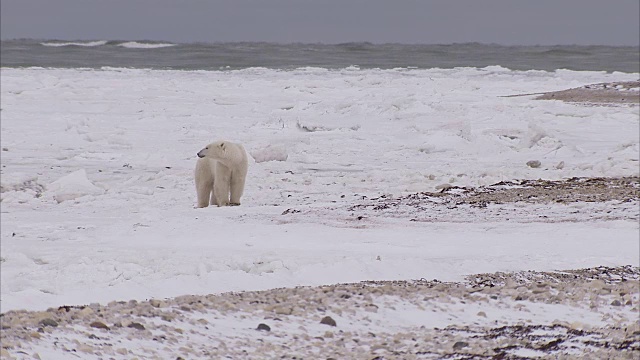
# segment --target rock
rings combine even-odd
[[[487,316],[485,312],[483,311],[481,311],[477,313],[477,317],[478,316],[486,318]]]
[[[564,161],[561,161],[554,167],[559,170],[564,168],[565,164]]]
[[[541,166],[541,162],[537,160],[531,160],[527,162],[526,165],[532,168],[539,168]]]
[[[116,354],[117,353],[121,355],[126,355],[128,354],[128,350],[125,348],[120,348],[116,350]]]
[[[257,330],[262,331],[269,331],[271,330],[269,326],[263,323],[260,323],[257,327],[256,331]]]
[[[101,329],[110,330],[110,329],[107,325],[103,323],[98,321],[95,321],[89,324],[90,327],[97,328]]]
[[[176,318],[176,315],[171,313],[164,313],[160,315],[161,319],[165,321],[170,322]]]
[[[39,324],[45,327],[48,326],[53,327],[57,327],[58,325],[58,323],[54,320],[50,318],[45,318],[39,322]]]
[[[611,302],[611,305],[614,306],[622,306],[622,304],[619,300],[615,300]]]
[[[592,281],[589,284],[591,288],[595,290],[599,290],[603,289],[606,285],[606,283],[602,280],[597,279]]]
[[[30,335],[31,337],[36,339],[40,339],[41,337],[40,333],[36,332],[34,332],[30,333]]]
[[[154,307],[155,308],[161,308],[166,307],[166,303],[163,301],[155,299],[153,299],[149,301],[150,305]]]
[[[132,322],[126,327],[133,328],[134,328],[138,330],[145,330],[145,326],[137,322]]]
[[[78,312],[78,314],[82,316],[82,317],[86,317],[90,315],[94,314],[94,312],[89,306],[85,307]]]
[[[88,345],[84,344],[80,344],[82,345],[78,346],[77,350],[81,352],[86,353],[93,354],[94,351],[92,347]]]
[[[370,312],[377,313],[378,309],[378,306],[374,304],[368,304],[364,306],[365,311]]]
[[[448,183],[444,183],[436,186],[435,187],[436,190],[444,190],[454,187],[450,184]]]
[[[293,311],[293,309],[292,307],[284,306],[280,306],[282,307],[278,307],[274,308],[274,312],[277,314],[282,315],[291,315]]]
[[[457,341],[459,342],[454,343],[453,348],[455,350],[459,350],[463,348],[468,346],[469,344],[467,342],[461,341]]]
[[[329,316],[326,316],[321,319],[320,323],[323,324],[336,327],[337,325],[336,321]]]

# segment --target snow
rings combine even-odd
[[[274,146],[268,144],[267,146],[253,150],[251,154],[256,163],[261,163],[267,161],[286,161],[288,157],[287,149],[282,145],[278,145]]]
[[[513,71],[499,67],[419,70],[415,69],[363,70],[354,67],[338,70],[307,68],[286,71],[257,68],[224,72],[129,69],[2,69],[1,107],[2,113],[1,311],[90,303],[369,280],[418,279],[461,280],[465,274],[499,271],[568,269],[592,266],[638,264],[638,224],[636,220],[590,221],[590,209],[600,209],[598,204],[583,203],[578,221],[540,222],[527,216],[514,215],[510,221],[477,213],[460,218],[457,210],[449,209],[444,220],[416,223],[400,218],[353,220],[345,208],[354,198],[435,190],[438,185],[479,186],[514,179],[559,179],[577,176],[618,176],[638,174],[638,106],[592,107],[506,95],[562,90],[594,83],[637,80],[638,74],[567,71]],[[195,209],[193,174],[198,149],[219,138],[243,143],[252,157],[245,194],[239,207]],[[538,169],[525,165],[531,159],[542,162]]]
[[[100,195],[104,193],[104,191],[90,182],[87,177],[86,171],[83,169],[76,171],[57,180],[48,185],[45,195],[50,196],[59,203],[64,201],[71,200],[84,196],[91,195]]]

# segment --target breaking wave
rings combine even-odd
[[[107,44],[107,41],[103,40],[98,41],[78,42],[49,42],[41,43],[41,45],[51,47],[58,47],[73,46],[90,47],[101,46]]]
[[[125,42],[117,45],[127,48],[140,49],[151,49],[169,47],[174,46],[177,44],[167,43],[144,43],[138,42],[132,41],[134,42]]]

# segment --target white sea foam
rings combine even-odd
[[[78,42],[51,42],[41,43],[41,45],[51,47],[60,47],[71,46],[92,47],[105,45],[108,42],[104,40],[99,40],[101,41]]]
[[[169,47],[174,46],[177,44],[165,43],[144,43],[138,42],[132,41],[134,42],[127,42],[119,44],[118,45],[122,47],[136,49],[151,49]]]

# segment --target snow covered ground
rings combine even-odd
[[[355,199],[396,196],[454,186],[480,186],[513,179],[638,176],[639,106],[586,106],[507,95],[555,91],[597,83],[638,80],[638,74],[564,71],[513,71],[500,67],[420,70],[300,69],[291,71],[259,69],[219,72],[116,69],[2,69],[1,106],[2,179],[1,228],[1,310],[31,309],[124,300],[374,280],[415,279],[461,280],[468,274],[501,271],[574,269],[580,267],[638,265],[637,202],[632,202],[621,217],[611,221],[591,215],[607,206],[598,203],[556,204],[544,208],[523,206],[507,219],[475,212],[462,218],[454,208],[436,221],[414,222],[398,216],[359,220],[348,209]],[[195,209],[193,174],[197,151],[216,138],[242,142],[253,156],[242,207]],[[546,210],[551,220],[538,221],[530,214]],[[578,215],[554,221],[565,209]],[[526,163],[539,160],[538,168]]]

